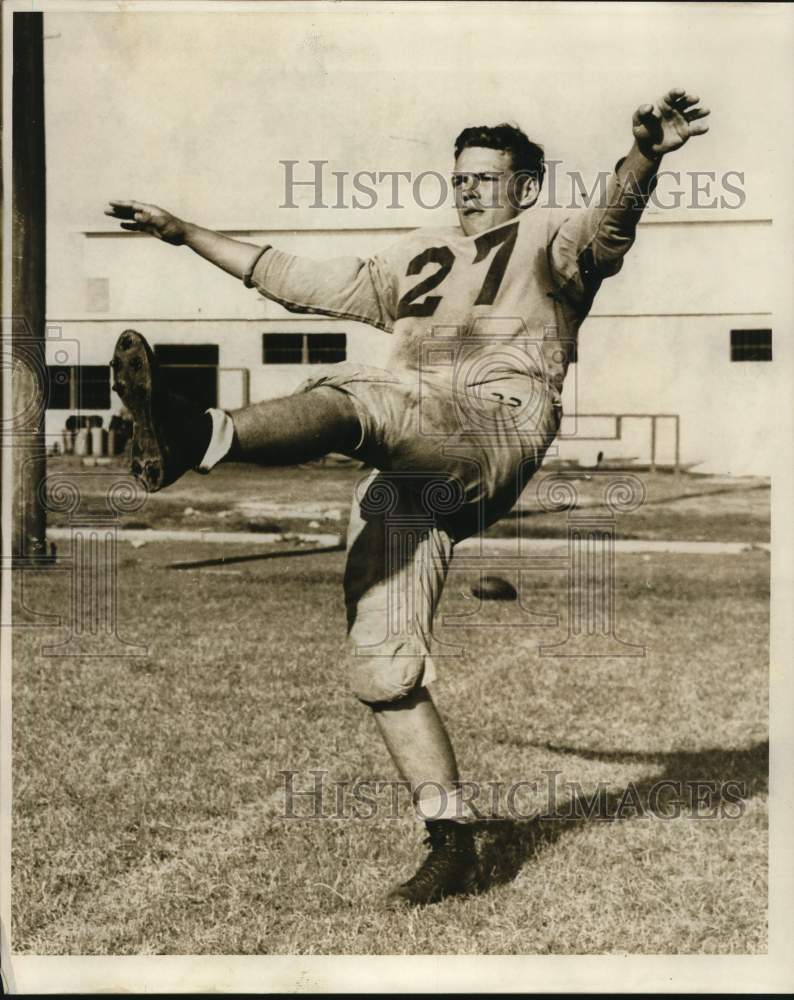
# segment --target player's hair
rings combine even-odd
[[[511,152],[512,169],[518,173],[535,177],[540,188],[545,175],[544,152],[543,147],[531,141],[525,133],[518,126],[507,123],[502,123],[495,126],[474,126],[464,129],[455,140],[454,149],[456,159],[463,149],[469,147],[482,147]]]

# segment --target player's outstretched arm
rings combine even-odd
[[[377,282],[372,272],[377,269],[373,262],[353,257],[316,261],[282,252],[268,246],[262,247],[236,240],[185,221],[156,206],[129,200],[110,201],[105,214],[119,220],[123,229],[151,235],[172,245],[185,245],[204,258],[293,312],[318,314],[355,319],[383,329],[391,329],[391,314],[389,306],[389,281]]]
[[[216,232],[185,221],[154,205],[128,200],[110,201],[105,214],[121,221],[121,228],[129,231],[144,233],[176,246],[185,245],[204,258],[237,278],[242,278],[249,270],[253,258],[261,252],[261,248],[251,244],[235,240]]]
[[[629,152],[619,163],[603,197],[583,213],[573,213],[556,232],[551,248],[551,262],[561,287],[579,301],[589,302],[602,279],[616,273],[621,267],[623,258],[633,244],[637,225],[653,188],[654,180],[663,156],[681,147],[692,137],[709,131],[705,121],[710,111],[699,106],[699,99],[682,88],[673,88],[654,105],[641,105],[634,114],[632,124],[634,143]]]

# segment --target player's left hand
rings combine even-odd
[[[633,117],[633,132],[637,145],[642,153],[652,159],[658,159],[663,155],[681,147],[690,137],[707,133],[709,126],[702,120],[710,114],[708,109],[699,107],[699,97],[689,94],[682,88],[673,88],[654,105],[644,105],[639,107]]]

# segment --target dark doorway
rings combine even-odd
[[[155,356],[169,389],[204,409],[217,406],[217,393],[219,350],[218,345],[206,344],[189,345],[181,344],[161,344],[154,347]]]

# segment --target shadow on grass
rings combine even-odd
[[[768,740],[742,750],[713,749],[696,752],[656,753],[584,750],[547,744],[524,744],[585,759],[626,765],[644,763],[663,767],[663,771],[629,784],[620,792],[599,789],[587,793],[571,785],[572,793],[566,800],[561,794],[553,812],[526,819],[484,819],[472,824],[483,873],[480,891],[512,881],[541,848],[551,844],[591,823],[619,822],[644,816],[653,822],[680,818],[738,818],[743,812],[745,802],[767,791],[769,764]]]

